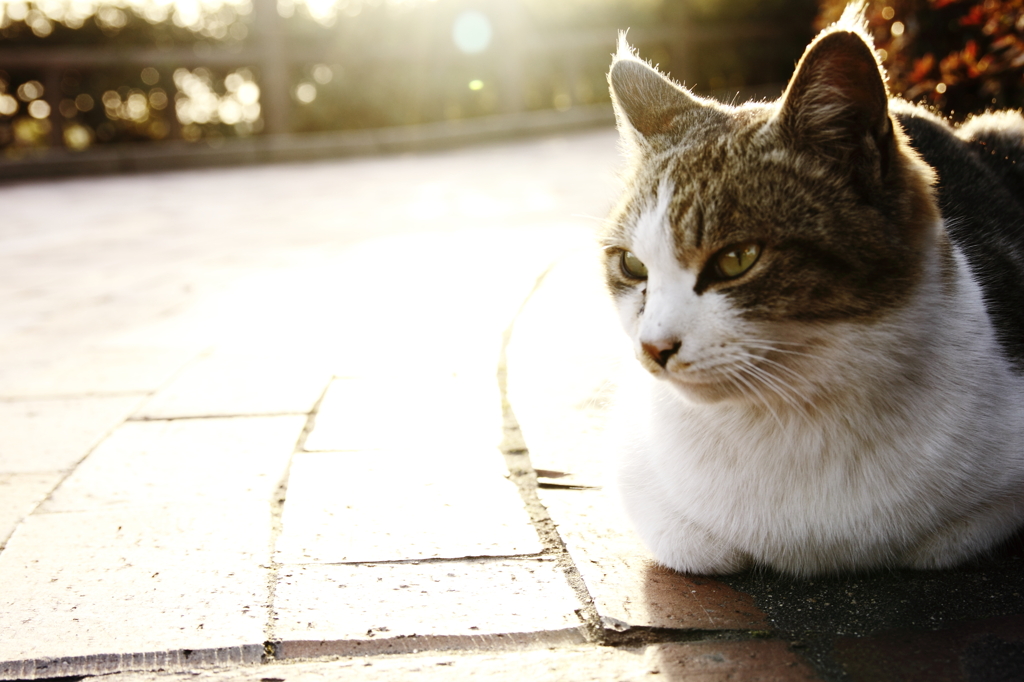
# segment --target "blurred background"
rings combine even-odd
[[[0,177],[99,171],[166,166],[319,156],[379,148],[390,138],[399,147],[421,140],[457,138],[469,131],[512,134],[545,128],[607,124],[612,119],[604,77],[619,29],[626,29],[643,56],[699,92],[725,98],[778,95],[805,45],[817,29],[838,17],[845,3],[831,0],[0,0]],[[887,0],[869,3],[868,16],[895,91],[957,117],[988,108],[1024,105],[1024,0]],[[407,131],[390,136],[352,137],[358,131]]]

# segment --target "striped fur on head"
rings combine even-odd
[[[820,35],[806,50],[784,95],[776,102],[753,102],[734,107],[696,96],[641,60],[622,37],[608,76],[618,124],[629,161],[626,192],[610,216],[604,236],[606,276],[642,362],[646,362],[643,344],[674,340],[685,350],[697,318],[713,326],[715,321],[654,308],[677,306],[728,311],[729,325],[775,323],[774,336],[786,336],[786,324],[875,319],[904,304],[922,276],[924,255],[936,237],[937,212],[932,189],[934,174],[910,147],[904,134],[889,115],[884,77],[856,14],[848,13],[842,21]],[[751,269],[738,278],[721,278],[714,266],[718,254],[748,242],[759,245],[761,255]],[[644,262],[665,263],[645,281],[632,280],[622,272],[621,258],[628,250]],[[668,279],[679,279],[685,272],[692,281],[669,296],[656,291]],[[702,348],[692,347],[687,364],[697,363]],[[674,258],[666,260],[652,250],[670,249]],[[701,344],[710,348],[716,340],[704,332]],[[691,328],[671,328],[685,321]]]

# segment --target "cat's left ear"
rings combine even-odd
[[[893,139],[893,127],[889,117],[887,91],[879,64],[871,47],[857,30],[835,29],[822,34],[807,48],[783,97],[778,119],[789,133],[795,144],[812,147],[817,152],[841,162],[864,161],[875,164],[884,176]]]

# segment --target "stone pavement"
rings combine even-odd
[[[678,575],[654,565],[625,525],[607,488],[607,406],[622,378],[635,371],[595,270],[593,230],[615,193],[616,142],[611,130],[427,154],[213,171],[71,180],[0,187],[0,648],[0,680],[108,676],[113,680],[502,680],[1024,680],[1024,554],[1015,547],[957,571],[884,573],[799,582],[761,571],[720,580]]]

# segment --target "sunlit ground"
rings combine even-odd
[[[271,414],[307,409],[333,377],[364,378],[366,400],[377,406],[343,433],[368,448],[415,444],[409,456],[453,457],[455,442],[487,442],[496,448],[502,434],[497,375],[504,333],[541,274],[560,259],[594,253],[594,233],[616,190],[617,147],[614,130],[605,130],[557,138],[439,153],[308,164],[30,183],[0,187],[0,201],[8,208],[0,229],[0,488],[18,494],[0,512],[1,537],[110,431],[130,416]],[[536,367],[576,366],[590,341],[557,333],[530,364]],[[575,304],[555,314],[561,330],[592,313],[592,306]],[[477,469],[455,467],[449,476],[454,480]],[[458,425],[438,430],[438,414]],[[325,417],[318,437],[328,438],[330,421]],[[344,415],[345,406],[324,407]],[[116,475],[105,484],[117,489]]]
[[[0,200],[8,208],[0,233],[0,346],[3,350],[3,393],[14,396],[56,390],[60,373],[98,372],[90,357],[118,349],[176,349],[197,353],[223,344],[247,355],[318,357],[337,370],[370,364],[401,375],[438,362],[491,367],[501,333],[540,271],[567,249],[587,246],[614,193],[617,150],[612,130],[550,140],[431,155],[204,172],[92,179],[1,187]]]

